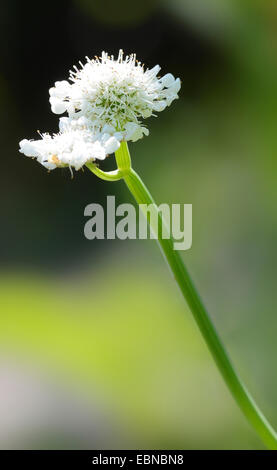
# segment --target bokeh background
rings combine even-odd
[[[238,371],[270,421],[277,427],[276,328],[276,279],[277,73],[277,8],[275,0],[149,0],[145,2],[85,0],[31,1],[11,0],[0,4],[1,189],[0,354],[0,448],[59,449],[153,448],[166,449],[263,449],[262,445],[234,403],[153,240],[86,240],[83,234],[85,205],[92,202],[104,203],[107,195],[116,195],[117,204],[133,200],[122,183],[109,183],[99,180],[87,170],[75,172],[73,180],[66,169],[48,173],[43,167],[18,153],[18,141],[24,138],[36,138],[36,131],[57,131],[57,117],[50,113],[48,90],[56,80],[66,79],[69,69],[85,57],[100,54],[103,49],[116,54],[120,47],[127,53],[134,52],[149,68],[159,62],[163,73],[171,72],[182,79],[181,98],[157,118],[149,119],[150,136],[130,146],[134,167],[141,175],[159,203],[193,203],[193,247],[182,254],[208,307]]]

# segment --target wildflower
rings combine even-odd
[[[148,129],[142,124],[142,120],[151,116],[163,110],[178,98],[178,93],[180,89],[180,79],[175,79],[170,73],[161,78],[157,77],[161,67],[157,65],[151,69],[144,70],[144,66],[136,60],[135,54],[124,57],[121,49],[117,59],[103,52],[101,58],[87,59],[87,63],[78,70],[75,66],[75,71],[70,73],[71,84],[65,80],[56,82],[54,87],[49,90],[52,111],[56,114],[62,114],[67,112],[68,116],[59,119],[59,133],[52,135],[45,133],[37,140],[21,140],[20,145],[20,152],[26,155],[37,159],[39,163],[51,170],[57,167],[70,166],[77,170],[87,163],[105,159],[107,155],[116,152],[124,141],[136,141],[149,133]]]
[[[70,118],[86,117],[101,133],[107,124],[110,130],[110,134],[115,135],[118,141],[125,140],[135,141],[149,134],[148,128],[142,125],[141,121],[163,110],[178,98],[178,93],[180,89],[180,78],[175,79],[173,75],[168,73],[160,79],[157,75],[161,68],[157,65],[151,69],[145,71],[143,65],[136,61],[136,54],[124,57],[121,49],[116,60],[103,51],[101,58],[88,59],[84,66],[80,61],[80,70],[76,67],[70,73],[70,83],[64,80],[55,83],[54,87],[49,90],[51,109],[56,114],[67,112]]]
[[[92,161],[105,159],[107,155],[115,152],[120,145],[114,136],[112,136],[108,133],[108,129],[100,135],[93,133],[92,128],[85,125],[82,119],[76,120],[73,122],[68,118],[62,118],[60,121],[60,132],[52,136],[46,133],[41,135],[41,138],[37,140],[29,140],[25,139],[20,142],[20,152],[30,157],[36,158],[38,162],[50,170],[60,167],[73,167],[77,170],[87,163]]]

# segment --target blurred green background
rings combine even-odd
[[[276,329],[276,269],[277,83],[277,6],[274,0],[150,0],[143,2],[84,0],[66,0],[42,2],[12,0],[0,4],[0,95],[1,99],[0,118],[2,133],[1,206],[0,359],[0,448],[67,448],[260,449],[264,448],[231,398],[153,240],[86,240],[83,235],[84,207],[92,202],[105,204],[106,195],[116,195],[117,204],[133,200],[122,183],[105,183],[87,171],[76,172],[72,181],[68,170],[56,170],[48,174],[43,167],[18,153],[18,140],[37,137],[35,131],[57,131],[57,117],[50,113],[48,90],[56,80],[66,79],[68,71],[80,59],[107,51],[115,54],[122,47],[126,53],[135,52],[149,68],[159,62],[163,73],[171,72],[182,79],[181,98],[157,118],[149,119],[150,136],[130,146],[134,167],[142,176],[158,203],[193,203],[193,247],[183,255],[238,371],[270,421],[277,427]]]

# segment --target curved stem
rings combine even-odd
[[[117,181],[121,179],[122,179],[122,173],[119,169],[112,171],[106,172],[100,169],[93,163],[87,163],[86,165],[88,169],[94,173],[97,176],[104,180],[109,181]]]
[[[277,436],[274,430],[260,410],[244,385],[239,378],[232,364],[207,311],[193,283],[178,251],[174,250],[172,238],[168,239],[162,238],[161,231],[155,225],[151,227],[156,233],[160,247],[177,282],[187,302],[210,351],[227,385],[233,396],[243,412],[268,448],[277,450]],[[160,222],[160,227],[164,224],[163,219],[150,193],[140,178],[132,168],[124,172],[123,177],[127,186],[134,197],[138,204],[153,204]],[[121,146],[120,149],[116,152],[117,160],[120,159]]]

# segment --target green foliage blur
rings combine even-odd
[[[158,203],[193,203],[193,247],[183,256],[239,373],[268,418],[277,427],[276,330],[277,220],[276,216],[277,138],[277,5],[273,0],[181,0],[140,2],[131,10],[127,1],[113,2],[104,9],[103,2],[84,0],[62,2],[53,9],[54,2],[45,2],[45,19],[41,19],[35,3],[12,1],[1,8],[0,120],[2,131],[2,209],[0,293],[0,382],[2,365],[14,360],[19,370],[27,362],[37,376],[37,370],[62,385],[64,396],[70,398],[74,389],[87,411],[99,406],[101,423],[107,417],[112,436],[98,441],[93,433],[86,442],[74,435],[67,443],[64,429],[46,426],[44,419],[34,431],[31,421],[23,432],[15,422],[9,438],[1,441],[5,428],[0,424],[0,448],[48,448],[96,446],[120,448],[211,449],[263,449],[262,445],[237,408],[223,382],[154,241],[85,240],[83,208],[90,202],[104,203],[107,195],[116,195],[117,203],[133,200],[122,183],[104,183],[87,171],[75,173],[73,181],[66,170],[47,173],[43,167],[18,153],[18,140],[36,137],[35,130],[55,131],[57,118],[49,113],[48,90],[54,81],[66,78],[67,70],[86,55],[99,54],[103,48],[113,51],[121,47],[128,52],[137,51],[140,59],[150,66],[160,63],[163,73],[171,72],[182,79],[181,99],[149,122],[150,136],[130,146],[133,165],[148,186]],[[24,408],[24,399],[18,390],[18,406]],[[5,394],[0,394],[0,401],[5,408]],[[107,166],[114,168],[112,157]]]

